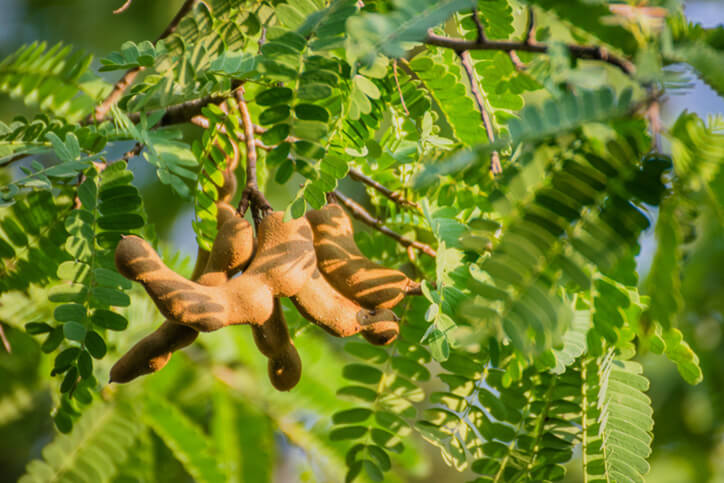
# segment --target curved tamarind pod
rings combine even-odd
[[[385,345],[391,343],[399,334],[398,319],[395,313],[388,309],[365,309],[336,291],[316,268],[310,279],[292,300],[302,316],[338,337],[347,337],[362,332],[366,339],[375,345]]]
[[[200,331],[212,331],[228,325],[245,324],[261,325],[271,317],[273,310],[273,298],[277,296],[291,296],[299,291],[316,268],[311,229],[305,218],[284,223],[280,211],[265,216],[259,227],[259,247],[251,264],[244,274],[218,287],[209,287],[189,281],[174,272],[164,265],[160,258],[148,243],[136,236],[127,236],[120,241],[116,249],[115,258],[117,268],[124,277],[142,283],[159,309],[167,318]]]
[[[159,328],[139,341],[116,362],[111,369],[109,382],[126,383],[140,376],[158,371],[166,365],[174,351],[178,350],[192,343],[198,337],[198,332],[188,327],[166,320]]]
[[[198,332],[190,327],[166,320],[158,329],[135,344],[111,369],[111,382],[128,382],[142,375],[158,371],[168,363],[173,352],[189,345],[197,338]],[[232,208],[232,216],[220,229],[211,251],[205,272],[199,278],[198,282],[203,285],[213,286],[223,284],[251,258],[254,243],[251,225],[246,220],[235,216]]]
[[[271,289],[259,281],[258,277],[250,277],[245,274],[217,287],[209,287],[188,280],[174,272],[164,265],[161,259],[148,243],[136,236],[127,236],[120,241],[116,249],[115,259],[118,270],[126,278],[142,283],[162,314],[175,322],[189,326],[199,331],[212,331],[228,325],[246,323],[262,323],[270,317],[273,310],[273,295]]]
[[[251,224],[243,218],[234,215],[223,224],[219,229],[207,262],[204,272],[199,279],[199,283],[206,285],[220,285],[244,268],[248,264],[252,257],[254,249],[254,236]],[[200,280],[212,274],[220,274],[225,278],[220,283],[205,283]]]
[[[268,365],[268,376],[273,386],[280,391],[289,391],[296,385],[301,377],[302,365],[299,355],[289,335],[279,299],[275,297],[274,304],[274,311],[272,317],[261,326],[251,326],[254,340],[260,352],[269,358]]]
[[[217,188],[217,198],[219,202],[230,203],[236,191],[237,183],[235,172],[239,159],[239,152],[238,145],[234,142],[231,143],[233,151],[232,155],[226,157],[226,162],[227,166],[223,174],[224,176],[224,181],[222,186]]]
[[[400,302],[408,291],[416,286],[416,282],[412,281],[402,272],[384,267],[371,261],[360,252],[354,240],[354,235],[351,221],[340,205],[331,203],[321,209],[307,212],[306,216],[310,223],[314,233],[314,243],[318,268],[331,285],[344,295],[367,308],[392,308]]]

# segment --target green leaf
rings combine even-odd
[[[382,372],[378,369],[367,365],[357,364],[347,364],[343,370],[343,376],[347,379],[365,384],[377,384],[383,376]]]
[[[100,359],[104,357],[107,351],[106,345],[103,339],[99,334],[91,330],[86,333],[85,339],[85,345],[90,355],[97,359]]]
[[[332,422],[337,425],[342,424],[347,424],[358,423],[362,422],[366,420],[372,415],[372,411],[368,409],[364,408],[356,408],[338,412],[332,415]]]
[[[143,419],[169,448],[195,481],[202,482],[217,482],[228,481],[227,477],[216,461],[211,443],[201,429],[175,406],[153,394],[145,398]]]
[[[80,323],[74,322],[68,322],[63,325],[63,334],[67,339],[81,342],[85,340],[86,336],[86,327]]]
[[[65,412],[59,412],[56,416],[56,424],[62,432],[70,433],[56,436],[53,441],[43,448],[42,459],[35,459],[28,464],[25,474],[17,482],[28,483],[43,481],[108,481],[113,478],[124,463],[142,427],[137,414],[130,406],[123,403],[107,403],[94,406],[79,419],[71,434],[72,422]],[[99,448],[112,448],[112,451],[103,451],[99,457]]]
[[[106,309],[96,309],[91,317],[92,322],[102,328],[117,331],[125,330],[129,322],[121,315]]]

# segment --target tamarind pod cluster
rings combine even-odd
[[[166,320],[158,329],[135,344],[112,368],[110,374],[110,381],[121,383],[128,382],[142,375],[158,371],[166,365],[175,351],[187,346],[197,338],[198,332],[190,327],[176,323],[172,320]],[[254,244],[251,224],[239,217],[227,218],[219,232],[207,259],[204,274],[199,277],[199,284],[211,286],[223,284],[235,273],[246,265],[252,256]]]
[[[275,212],[266,216],[259,226],[257,253],[248,268],[242,275],[216,287],[209,287],[187,280],[166,267],[151,246],[139,237],[129,236],[122,239],[116,249],[115,259],[118,270],[126,278],[142,283],[160,311],[169,319],[201,331],[212,331],[228,325],[243,324],[261,325],[271,317],[273,310],[273,298],[279,296],[292,296],[300,290],[316,266],[313,247],[311,229],[305,218],[283,222],[283,213]]]
[[[400,271],[384,267],[371,261],[362,254],[356,245],[351,221],[340,205],[331,203],[321,209],[311,211],[306,214],[314,233],[314,244],[319,270],[335,289],[348,298],[369,309],[390,309],[397,305],[411,289],[415,288],[417,284]]]
[[[333,335],[339,337],[348,337],[362,332],[370,342],[379,345],[386,345],[393,341],[399,333],[398,318],[395,313],[388,309],[365,309],[341,294],[315,269],[310,278],[304,286],[291,300],[304,318],[318,325]]]
[[[301,359],[290,337],[286,323],[283,316],[281,304],[278,298],[274,298],[274,310],[271,318],[262,325],[258,326],[252,326],[252,331],[255,343],[260,352],[268,357],[268,376],[273,386],[280,391],[289,391],[297,384],[301,377],[302,366]]]
[[[141,283],[167,321],[153,333],[140,341],[116,363],[111,372],[111,381],[124,382],[159,369],[167,363],[173,351],[192,343],[199,331],[213,331],[228,325],[250,324],[257,347],[268,359],[268,374],[273,386],[279,390],[290,390],[301,378],[301,359],[289,336],[279,297],[289,297],[303,316],[335,336],[346,337],[360,333],[372,344],[387,345],[399,335],[398,318],[390,308],[397,304],[414,284],[401,272],[381,267],[364,257],[355,244],[350,220],[338,205],[330,205],[298,219],[284,222],[282,212],[269,213],[259,223],[255,248],[252,226],[240,217],[224,200],[217,204],[218,233],[210,252],[202,253],[204,263],[196,281],[187,280],[168,268],[148,243],[136,236],[123,237],[116,249],[115,259],[118,270],[124,277]],[[236,278],[230,278],[239,271],[244,272]]]

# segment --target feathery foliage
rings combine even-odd
[[[641,481],[667,450],[652,437],[671,443],[671,427],[677,424],[696,437],[697,481],[711,480],[722,412],[713,401],[721,359],[716,351],[724,290],[719,273],[724,205],[724,122],[685,111],[667,128],[657,120],[662,94],[690,88],[664,66],[685,62],[721,96],[724,29],[692,25],[677,9],[642,8],[599,1],[511,0],[277,1],[214,0],[188,3],[159,40],[123,41],[96,66],[89,55],[62,45],[28,44],[0,61],[0,92],[23,101],[32,114],[0,122],[0,320],[13,354],[0,353],[0,377],[13,383],[0,389],[0,435],[27,421],[47,421],[49,407],[59,434],[19,481],[272,481],[294,476],[303,481],[402,481],[446,474],[440,464],[484,482],[560,481],[574,467],[589,481]],[[163,239],[195,238],[203,254],[216,238],[218,192],[230,177],[241,181],[233,200],[249,200],[256,215],[262,198],[295,219],[335,198],[373,229],[355,224],[355,242],[369,259],[400,270],[421,284],[394,309],[401,320],[399,338],[384,348],[358,337],[340,344],[304,320],[286,299],[282,310],[303,363],[303,378],[290,394],[275,392],[268,382],[267,358],[259,354],[247,326],[205,334],[158,372],[126,386],[104,384],[112,361],[161,322],[153,302],[118,273],[113,254],[120,237],[135,233],[157,243],[154,224],[159,225],[161,256],[170,268],[187,275],[190,263]],[[704,383],[686,397],[698,404],[696,414],[680,414],[683,401],[650,400],[644,368],[654,387],[675,368],[682,374],[665,387]],[[113,92],[94,71],[130,71]],[[171,218],[193,205],[193,219],[183,234]],[[132,151],[111,163],[122,142],[138,143]],[[26,425],[33,446],[47,429]],[[492,157],[501,159],[502,173],[490,172]],[[424,444],[437,448],[442,458],[428,458]],[[650,392],[653,399],[672,396],[668,389]],[[653,426],[660,411],[673,422]],[[26,462],[27,454],[10,453],[10,459]]]

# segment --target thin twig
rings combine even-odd
[[[7,353],[11,353],[12,351],[11,345],[6,337],[3,326],[4,325],[0,324],[0,339]]]
[[[475,76],[470,55],[468,51],[463,51],[458,53],[460,58],[461,64],[468,78],[472,94],[475,99],[488,139],[491,145],[495,142],[495,137],[493,125],[488,112],[485,106],[485,101]],[[500,162],[499,153],[494,149],[491,154],[491,162],[490,169],[493,174],[498,174],[502,172],[502,168]]]
[[[142,142],[137,142],[132,149],[125,153],[118,161],[122,161],[127,163],[131,158],[135,157],[140,155],[145,146]]]
[[[517,71],[523,71],[527,69],[527,66],[521,61],[516,52],[516,51],[512,50],[508,52],[509,57],[513,63],[514,67]]]
[[[353,216],[369,226],[391,238],[392,238],[405,247],[414,247],[432,258],[436,257],[436,251],[429,246],[420,242],[410,239],[393,231],[384,225],[384,222],[374,217],[360,205],[340,192],[339,190],[334,190],[332,194]]]
[[[547,54],[549,50],[548,45],[533,43],[534,44],[516,41],[501,41],[487,40],[483,42],[454,38],[449,38],[429,32],[424,42],[425,44],[451,49],[457,52],[462,52],[468,50],[496,50],[508,52],[515,50],[536,53]],[[606,49],[600,46],[587,46],[568,44],[567,48],[573,57],[590,60],[599,60],[610,64],[618,68],[628,75],[632,75],[635,71],[634,65],[628,60],[609,53]]]
[[[354,180],[361,182],[374,189],[389,199],[403,206],[411,207],[420,210],[420,208],[418,204],[405,198],[401,193],[393,191],[365,175],[362,172],[355,168],[350,168],[349,175]]]
[[[101,104],[97,106],[92,117],[96,122],[102,122],[106,116],[111,107],[118,102],[127,88],[132,84],[136,77],[145,67],[139,66],[129,70],[116,82],[111,92]],[[186,0],[177,13],[166,28],[157,39],[156,43],[172,34],[176,29],[181,20],[192,8],[197,0]],[[130,0],[126,3],[130,4]]]
[[[203,128],[207,129],[210,125],[208,118],[200,114],[191,118],[190,121],[191,123]],[[254,134],[262,134],[266,132],[266,128],[253,123]],[[219,132],[226,133],[226,130],[224,126],[219,126]],[[257,147],[264,146],[259,140],[256,140]],[[288,137],[286,141],[292,140],[296,141],[296,138]],[[262,149],[273,149],[273,146],[268,146]],[[239,138],[244,141],[243,135]]]
[[[122,6],[115,10],[113,10],[113,13],[114,15],[119,14],[123,12],[129,8],[132,3],[132,0],[126,0],[124,4]]]
[[[477,32],[477,41],[480,43],[486,42],[486,37],[484,32],[484,28],[480,19],[478,9],[474,8],[472,11],[472,18],[475,24]]]
[[[237,99],[244,132],[244,139],[246,147],[246,185],[239,203],[237,211],[243,215],[250,206],[252,213],[252,217],[257,225],[261,220],[261,216],[272,210],[271,206],[268,201],[258,187],[256,167],[257,155],[254,133],[254,127],[248,107],[244,97],[243,85],[235,90],[236,99]]]
[[[528,14],[527,24],[525,36],[522,42],[527,45],[533,45],[535,41],[534,36],[535,26],[534,11],[532,6],[529,6],[527,10]],[[522,71],[528,68],[520,59],[515,50],[510,50],[508,54],[516,70]]]
[[[189,122],[195,116],[199,115],[203,107],[212,103],[217,104],[226,100],[230,96],[226,95],[210,95],[199,99],[195,99],[171,106],[165,109],[165,113],[157,125],[158,127]],[[134,124],[140,121],[142,113],[136,112],[128,115],[129,120]],[[94,119],[81,121],[81,125],[86,125],[94,122]],[[112,119],[109,116],[95,121],[102,122]],[[150,114],[145,115],[150,116]]]
[[[535,29],[535,17],[533,7],[529,6],[527,10],[528,12],[528,18],[527,23],[526,34],[523,42],[527,45],[532,45],[535,41],[534,37]]]

